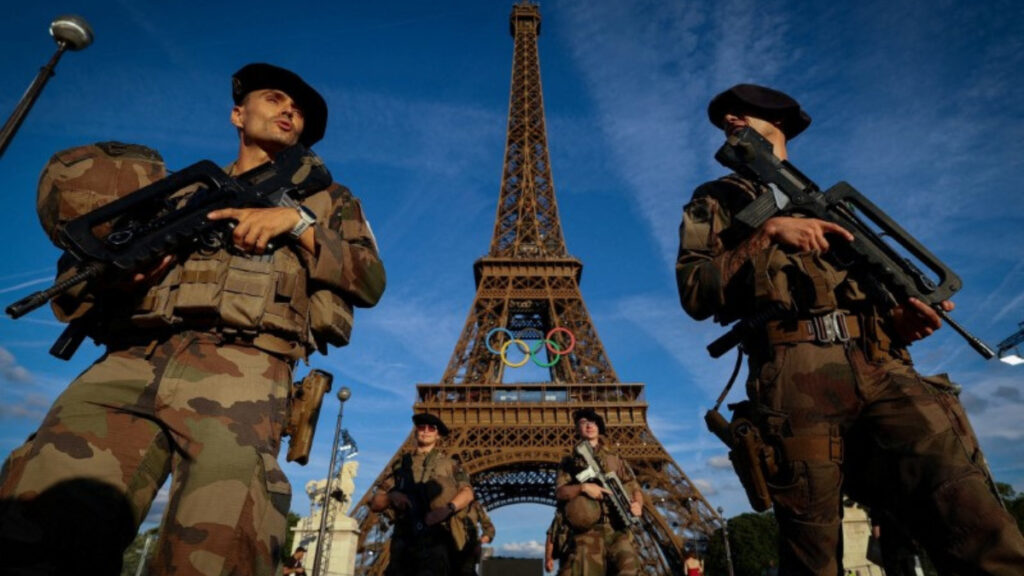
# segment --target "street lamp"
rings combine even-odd
[[[717,511],[722,522],[723,537],[724,543],[728,574],[730,576],[734,576],[734,572],[728,535],[727,524],[727,520],[723,514],[723,507],[718,506]]]
[[[14,111],[0,131],[0,156],[2,156],[8,145],[13,138],[25,117],[37,99],[49,78],[54,75],[54,70],[60,58],[66,50],[77,51],[83,49],[93,42],[93,32],[90,26],[83,18],[73,15],[65,15],[57,18],[51,23],[49,32],[59,47],[48,63],[42,68],[17,105]]]
[[[998,344],[998,356],[1001,361],[1010,365],[1015,365],[1024,364],[1024,358],[1016,347],[1024,341],[1024,321],[1019,324],[1020,329],[1015,333]]]
[[[312,572],[313,576],[321,576],[320,568],[323,554],[329,503],[329,499],[339,450],[339,440],[343,432],[345,432],[347,447],[355,447],[350,437],[341,427],[344,403],[351,397],[351,390],[347,387],[342,387],[337,394],[339,401],[339,409],[332,448],[332,452],[328,474],[322,500],[319,530],[316,547],[316,554]]]

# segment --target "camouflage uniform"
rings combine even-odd
[[[994,495],[984,460],[952,383],[944,375],[925,377],[914,371],[905,348],[896,341],[888,311],[877,308],[867,286],[817,252],[800,253],[774,244],[762,250],[752,248],[747,239],[732,234],[731,217],[764,189],[733,175],[700,186],[684,209],[676,270],[681,304],[696,320],[712,316],[723,325],[773,306],[789,311],[791,319],[769,323],[743,343],[750,357],[747,387],[751,415],[776,456],[777,469],[765,469],[780,531],[781,572],[796,575],[836,575],[840,551],[841,492],[845,492],[869,506],[890,509],[925,544],[936,564],[962,574],[1024,574],[1024,542],[1015,524]],[[835,322],[846,324],[849,341],[818,337],[812,321],[840,311]]]
[[[91,334],[108,352],[69,385],[50,410],[37,432],[8,458],[0,475],[0,497],[6,509],[0,517],[0,553],[10,547],[32,563],[31,574],[118,573],[123,550],[131,541],[159,489],[170,474],[173,479],[151,574],[273,574],[279,561],[292,490],[277,461],[296,359],[328,344],[340,345],[351,325],[351,306],[373,306],[382,294],[385,274],[359,203],[344,187],[333,185],[303,201],[317,214],[314,255],[289,244],[266,257],[249,256],[224,249],[193,255],[173,266],[161,282],[141,293],[119,292],[97,285],[58,302],[55,308],[60,319],[76,318],[89,308],[102,307],[102,323],[94,325]],[[188,309],[188,301],[202,300],[204,283],[218,294],[204,309]],[[347,316],[335,331],[312,325]],[[254,316],[249,325],[234,323],[242,310]],[[252,287],[270,283],[269,293],[253,293]]]
[[[477,500],[473,500],[467,508],[459,512],[454,521],[460,521],[464,523],[466,536],[464,546],[460,549],[453,549],[453,574],[464,576],[476,576],[476,566],[482,559],[482,538],[486,536],[492,543],[496,534],[495,526],[484,509]],[[476,529],[479,524],[480,530]]]
[[[596,523],[588,529],[583,530],[573,529],[569,555],[560,561],[558,573],[574,576],[602,576],[606,575],[631,576],[639,574],[639,559],[635,550],[633,534],[626,527],[620,526],[611,513],[606,498],[600,502],[601,514]],[[594,451],[595,460],[606,473],[614,472],[623,482],[627,495],[633,495],[639,487],[630,468],[623,459],[609,449],[601,442]],[[570,455],[564,459],[556,477],[556,490],[565,485],[578,483],[574,476],[586,467],[580,456]],[[574,498],[590,498],[581,493]]]
[[[385,574],[389,576],[448,576],[456,567],[452,553],[453,549],[462,549],[466,542],[466,532],[461,517],[457,515],[435,525],[426,527],[418,535],[415,530],[414,519],[402,512],[396,512],[395,525],[390,544],[390,559]],[[436,447],[426,453],[418,453],[414,450],[403,453],[393,465],[391,473],[377,489],[382,492],[388,492],[396,488],[403,473],[403,461],[408,459],[414,484],[413,493],[404,494],[420,509],[422,515],[435,508],[445,506],[458,491],[466,487],[471,487],[468,476],[455,460],[446,455],[442,449]]]

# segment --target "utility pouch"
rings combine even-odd
[[[294,384],[289,404],[288,419],[283,435],[289,436],[289,447],[286,458],[288,462],[295,461],[304,466],[308,460],[315,432],[324,395],[330,391],[333,377],[330,373],[320,370],[313,370],[301,381]]]

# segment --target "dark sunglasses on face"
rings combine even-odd
[[[419,424],[415,426],[418,431],[426,431],[433,432],[437,431],[436,425],[428,424]]]

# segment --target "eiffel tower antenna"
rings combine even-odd
[[[460,461],[471,478],[477,500],[488,510],[520,503],[555,505],[554,482],[559,463],[576,441],[571,412],[581,407],[593,407],[607,422],[607,439],[632,467],[646,493],[641,529],[635,532],[643,573],[682,574],[683,550],[690,545],[702,546],[722,521],[651,432],[646,419],[648,405],[643,399],[643,384],[619,382],[582,299],[579,284],[583,263],[568,254],[561,228],[549,158],[537,44],[541,21],[539,5],[524,0],[514,5],[509,19],[514,49],[505,157],[494,231],[489,252],[473,265],[477,292],[460,337],[440,383],[418,385],[414,413],[435,413],[452,429],[444,447],[447,453]],[[389,521],[369,510],[368,504],[375,488],[391,470],[390,462],[357,505],[352,516],[361,524],[355,574],[382,574],[388,562]],[[416,443],[411,433],[391,462]],[[546,530],[547,521],[537,527],[538,536]],[[518,377],[517,370],[526,374],[528,382]]]

